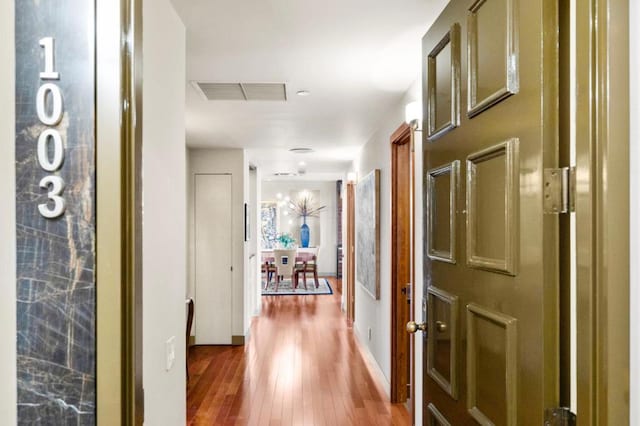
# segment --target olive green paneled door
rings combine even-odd
[[[427,425],[543,425],[546,409],[557,406],[559,394],[558,353],[558,215],[544,213],[544,170],[557,167],[558,143],[558,116],[557,12],[554,0],[452,0],[423,39],[425,206],[425,273],[424,292],[426,320],[424,336],[425,351],[423,411]]]

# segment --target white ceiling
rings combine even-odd
[[[187,145],[193,147],[228,147],[249,149],[252,162],[268,173],[282,169],[297,169],[297,162],[304,160],[310,173],[334,173],[337,166],[342,172],[375,130],[384,115],[401,97],[420,74],[420,42],[422,36],[446,4],[445,0],[172,0],[187,29],[187,80],[192,81],[225,82],[286,82],[288,102],[260,101],[205,101],[190,84],[187,88]],[[300,146],[315,148],[315,154],[289,156],[284,154],[287,149]],[[312,96],[302,97],[296,95],[297,90],[309,90]]]

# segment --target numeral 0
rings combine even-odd
[[[64,148],[62,143],[62,139],[59,132],[54,129],[47,129],[39,136],[37,150],[38,161],[41,167],[45,170],[51,172],[57,171],[61,167],[64,160]],[[54,146],[53,149],[53,160],[49,159],[49,141],[53,141]]]
[[[52,83],[48,83],[41,86],[37,92],[36,105],[38,117],[42,123],[51,126],[56,125],[62,120],[62,97],[61,92],[58,86]],[[52,105],[51,112],[47,112],[47,102],[48,94],[50,94],[52,98]]]

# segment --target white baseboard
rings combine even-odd
[[[382,387],[387,397],[390,398],[390,383],[387,379],[377,361],[371,352],[368,346],[364,343],[365,341],[354,324],[353,328],[357,343],[361,352],[365,359],[369,368],[369,370],[373,373],[374,377],[377,381]]]

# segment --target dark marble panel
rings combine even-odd
[[[96,406],[95,390],[96,350],[95,217],[95,7],[93,2],[80,0],[15,0],[16,37],[16,122],[17,320],[18,425],[94,425]],[[41,123],[36,114],[36,94],[41,84],[50,82],[58,85],[62,91],[64,113],[61,122],[53,127],[60,132],[65,150],[65,161],[59,171],[47,172],[39,164],[37,158],[37,140],[42,131],[50,127]],[[47,175],[61,176],[66,184],[63,195],[66,201],[66,212],[56,219],[46,219],[38,212],[38,205],[47,202],[47,190],[39,187],[40,180]],[[55,70],[61,74],[59,80],[41,81],[39,74],[44,68],[44,50],[38,43],[43,37],[53,37],[55,41]]]

